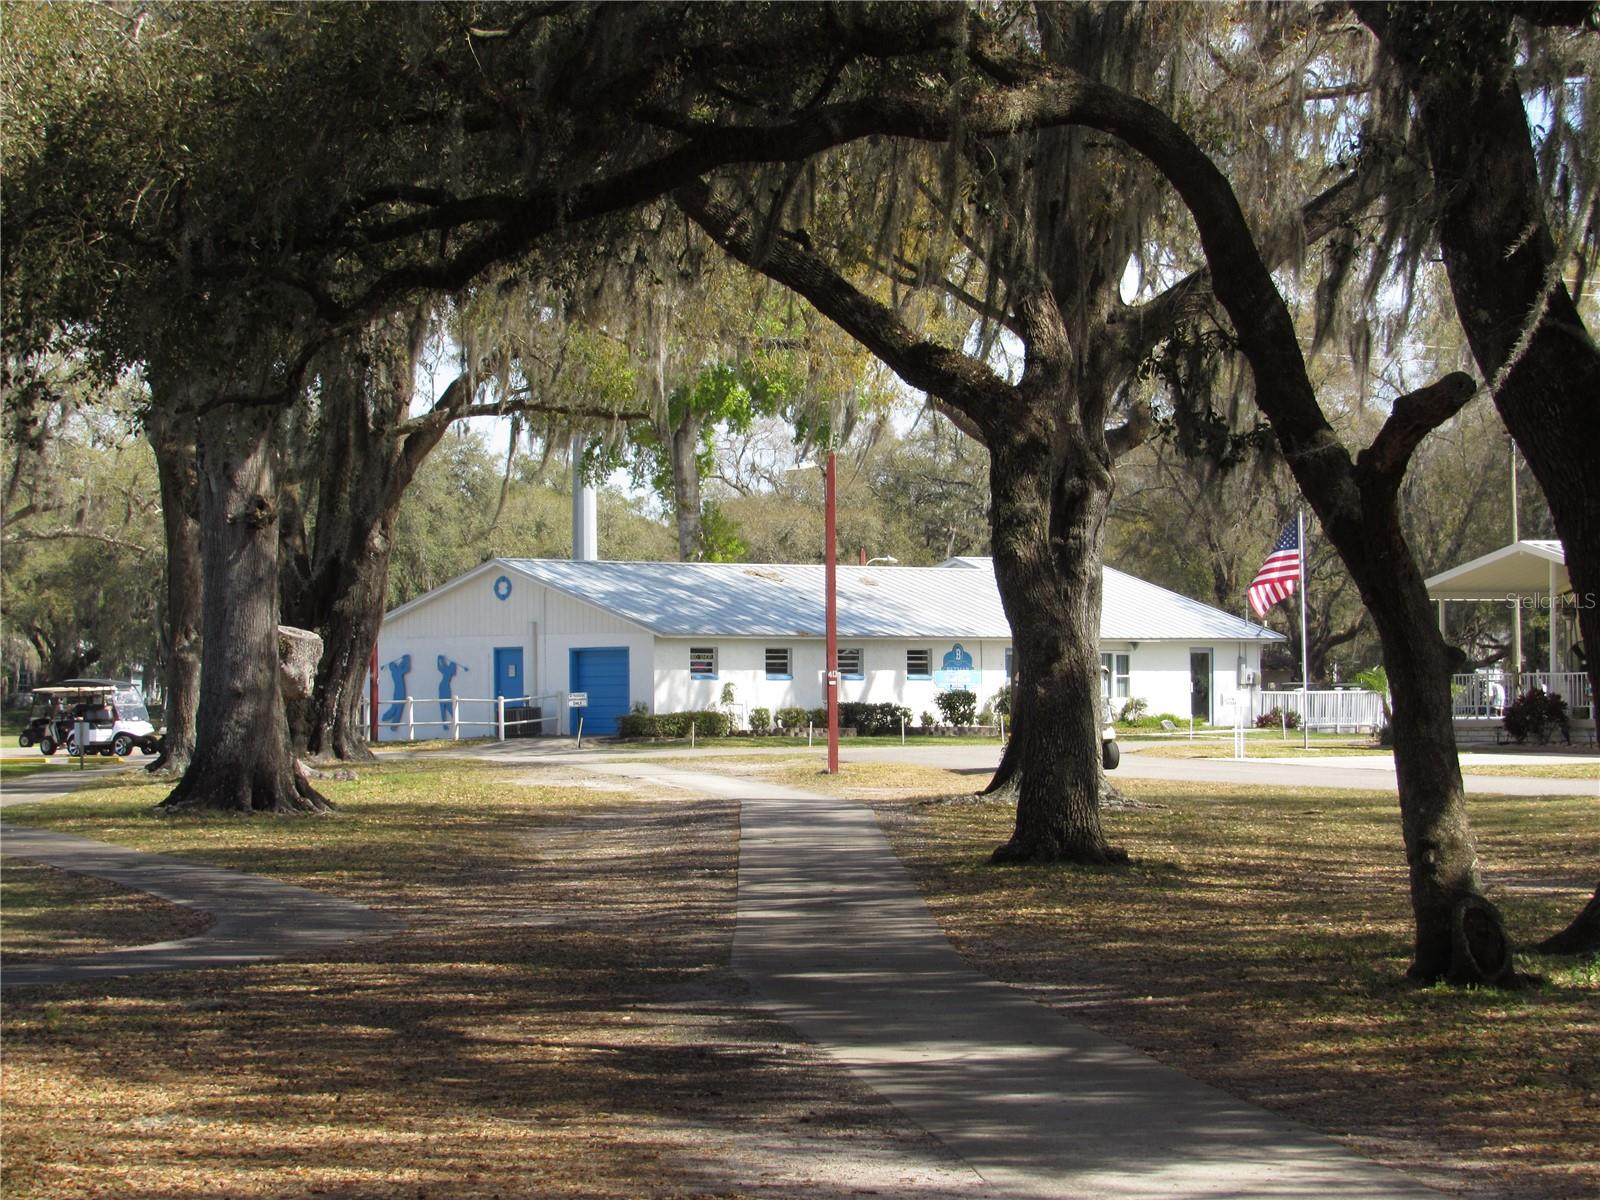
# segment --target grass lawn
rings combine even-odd
[[[6,1197],[153,1196],[781,1196],[911,1195],[885,1152],[941,1160],[897,1115],[758,1012],[727,968],[737,864],[736,806],[668,790],[643,795],[560,768],[501,768],[426,760],[388,763],[326,788],[343,813],[327,820],[152,819],[162,789],[123,776],[59,802],[9,810],[8,817],[262,873],[362,901],[402,917],[407,933],[321,960],[6,993],[3,1077]],[[1136,804],[1106,814],[1109,834],[1136,857],[1129,869],[991,868],[986,855],[1009,834],[1009,810],[965,798],[975,780],[933,768],[850,763],[836,780],[818,774],[814,757],[701,759],[695,769],[760,773],[812,791],[840,788],[871,803],[955,944],[978,966],[1197,1077],[1351,1141],[1361,1151],[1470,1196],[1572,1199],[1600,1194],[1600,964],[1526,959],[1545,983],[1510,993],[1416,988],[1403,978],[1409,912],[1392,798],[1119,780]],[[1600,838],[1593,800],[1473,798],[1473,815],[1488,886],[1520,940],[1532,941],[1565,923],[1591,891]],[[14,890],[8,863],[4,904],[8,949]]]
[[[62,801],[10,809],[7,817],[261,873],[385,908],[406,922],[405,934],[314,960],[6,992],[0,1086],[6,1131],[0,1190],[9,1200],[205,1197],[477,1198],[482,1197],[847,1197],[866,1189],[893,1196],[911,1161],[925,1179],[965,1181],[937,1145],[751,1005],[745,986],[730,971],[738,818],[732,803],[673,794],[647,797],[600,789],[554,769],[534,775],[461,763],[395,763],[361,771],[359,781],[325,784],[343,815],[320,820],[154,819],[148,812],[164,791],[125,776]],[[8,945],[14,877],[7,862],[4,905]],[[102,924],[84,909],[67,926]],[[23,899],[39,885],[19,878]]]

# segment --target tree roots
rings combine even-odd
[[[1131,862],[1128,853],[1120,848],[1102,845],[1097,847],[1068,846],[1050,839],[1020,842],[1015,838],[996,848],[989,861],[994,865],[1063,864],[1090,866],[1125,866]]]
[[[1558,955],[1575,955],[1600,951],[1600,885],[1597,885],[1594,896],[1578,914],[1566,929],[1546,939],[1533,948],[1540,953]]]

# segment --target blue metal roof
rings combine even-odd
[[[545,559],[497,559],[506,568],[636,624],[660,636],[779,637],[824,637],[824,567],[820,565],[577,561]],[[840,638],[952,638],[1009,640],[1011,636],[989,558],[967,558],[934,568],[838,566],[839,634]],[[1283,637],[1261,626],[1106,567],[1100,641],[1221,640],[1278,641]]]

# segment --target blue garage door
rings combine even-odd
[[[617,719],[629,711],[629,660],[627,647],[574,649],[570,651],[570,691],[588,693],[588,705],[582,712],[585,732],[600,736],[617,734]],[[578,714],[573,712],[574,725]]]

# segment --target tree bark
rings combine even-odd
[[[670,417],[662,425],[670,455],[674,497],[674,510],[680,562],[700,561],[706,556],[702,536],[702,506],[698,455],[702,423],[692,409],[692,400],[685,398],[685,413],[675,426],[669,423]]]
[[[301,747],[309,757],[361,761],[373,758],[359,714],[385,602],[395,523],[406,488],[458,412],[470,403],[472,388],[468,376],[453,382],[430,412],[412,422],[407,420],[423,324],[420,312],[406,312],[372,323],[337,347],[323,362],[320,419],[317,434],[299,469],[314,493],[315,521],[310,535],[286,524],[283,540],[306,548],[284,567],[284,621],[319,633],[325,645],[313,693],[297,715],[304,732]]]
[[[1023,717],[1012,733],[1016,754],[1016,821],[1012,837],[993,854],[996,862],[1125,863],[1128,855],[1106,844],[1101,819],[1100,665],[1098,643],[1101,609],[1101,547],[1111,488],[1110,471],[1065,442],[1066,422],[1055,431],[1017,424],[989,429],[992,547],[999,590],[1012,628],[1017,663],[1014,711]]]
[[[1539,953],[1567,955],[1593,953],[1600,949],[1600,885],[1592,897],[1567,928],[1538,944],[1535,948]]]
[[[194,754],[182,779],[160,807],[167,812],[194,809],[245,813],[321,813],[333,807],[297,772],[279,680],[278,619],[278,538],[275,419],[272,408],[221,404],[200,416],[197,431],[201,563],[205,598],[200,698]]]
[[[166,601],[162,636],[165,652],[165,728],[160,756],[147,769],[151,772],[180,779],[189,766],[195,744],[200,682],[203,584],[200,558],[193,399],[180,381],[151,380],[162,393],[152,407],[147,433],[156,458],[163,514],[166,552]]]

